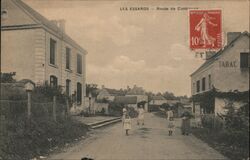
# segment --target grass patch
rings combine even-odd
[[[16,121],[8,121],[6,125],[6,134],[0,144],[0,159],[11,160],[17,159],[20,160],[25,160],[33,158],[39,156],[43,155],[47,155],[53,148],[59,148],[65,146],[66,143],[69,143],[80,137],[85,135],[88,130],[87,126],[81,123],[71,119],[56,121],[58,122],[49,121],[43,118],[39,119],[33,118],[29,124],[24,119],[20,119]]]
[[[219,131],[211,131],[210,129],[204,128],[193,128],[192,130],[192,134],[198,138],[205,142],[210,146],[221,153],[222,154],[230,159],[235,160],[240,160],[247,159],[249,156],[249,146],[247,146],[243,148],[236,147],[229,144],[229,143],[231,140],[227,133],[224,131],[223,130]]]

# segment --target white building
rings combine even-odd
[[[69,95],[76,93],[77,101],[78,105],[82,105],[84,100],[85,93],[86,65],[85,59],[87,52],[78,44],[65,33],[65,20],[54,21],[50,21],[24,3],[20,0],[2,0],[1,3],[1,72],[16,72],[16,80],[29,79],[33,81],[37,84],[43,84],[46,80],[52,85],[59,85],[64,87],[64,91]]]
[[[247,32],[242,33],[238,32],[231,32],[227,34],[227,45],[222,49],[216,53],[210,58],[205,61],[196,71],[191,74],[191,84],[193,100],[193,111],[197,113],[203,112],[208,113],[224,113],[225,107],[230,100],[229,98],[220,96],[220,95],[228,93],[230,94],[249,93],[249,64],[250,60],[249,51],[249,33]],[[233,101],[234,106],[239,107],[242,103],[241,99],[240,101]],[[211,92],[214,87],[217,90],[215,95]]]

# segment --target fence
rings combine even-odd
[[[9,123],[13,123],[21,121],[32,120],[37,120],[41,119],[49,121],[58,121],[67,119],[67,118],[69,114],[69,108],[68,101],[66,101],[66,104],[57,103],[56,98],[57,97],[54,97],[52,102],[37,102],[30,100],[31,101],[25,100],[0,100],[0,135],[5,135],[6,133],[6,124]],[[29,110],[28,112],[29,108],[30,106],[30,112]]]
[[[211,130],[220,130],[224,127],[224,123],[225,123],[224,119],[220,117],[215,115],[216,114],[205,114],[201,116],[201,122],[202,126]]]

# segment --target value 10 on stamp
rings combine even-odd
[[[190,27],[189,25],[190,35],[190,47],[192,50],[196,50],[200,49],[205,50],[217,50],[221,48],[222,46],[222,26],[221,10],[189,10],[189,19]]]

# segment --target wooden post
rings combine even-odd
[[[0,138],[4,138],[4,136],[6,132],[6,126],[5,121],[5,117],[6,116],[2,115],[0,117],[0,128],[1,126],[0,130],[1,128],[0,134]],[[2,140],[1,139],[1,141],[2,141]]]
[[[56,120],[56,96],[53,96],[53,118],[55,122]]]
[[[89,97],[89,114],[91,114],[91,97]]]
[[[69,101],[67,97],[66,99],[66,118],[70,117],[69,116]]]
[[[28,118],[30,121],[31,115],[31,91],[27,91],[28,98],[27,107],[27,112]]]

